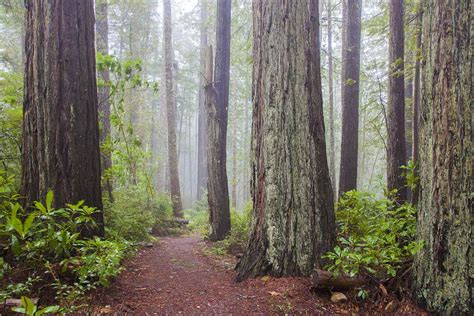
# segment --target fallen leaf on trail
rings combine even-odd
[[[379,284],[379,288],[382,292],[384,296],[387,296],[388,295],[388,291],[387,290],[383,284]]]
[[[266,282],[270,280],[270,276],[264,276],[260,279],[265,282]]]
[[[271,291],[268,293],[272,296],[279,296],[282,294],[275,291]]]

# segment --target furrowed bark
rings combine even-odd
[[[98,108],[94,36],[94,4],[92,0],[48,1],[40,1],[26,0],[26,59],[23,116],[22,179],[21,193],[25,197],[24,205],[30,207],[34,201],[43,200],[48,190],[53,190],[55,194],[54,207],[64,207],[66,203],[76,203],[83,199],[86,205],[102,209],[101,178],[99,139]],[[103,213],[99,211],[93,215],[97,223],[97,228],[83,233],[87,236],[104,236]]]
[[[429,310],[443,315],[472,315],[474,311],[472,284],[474,276],[472,262],[474,257],[473,236],[473,179],[474,175],[473,112],[472,58],[473,54],[472,1],[424,1],[423,6],[423,24],[422,47],[423,59],[422,72],[422,97],[420,105],[420,192],[418,208],[418,238],[424,242],[424,247],[416,256],[414,264],[414,297]]]
[[[291,1],[284,5],[277,1],[255,0],[253,4],[254,25],[253,98],[252,153],[252,179],[253,217],[252,230],[248,246],[238,266],[238,281],[251,277],[267,274],[275,276],[308,275],[320,264],[321,255],[331,248],[335,235],[335,223],[333,209],[333,195],[327,162],[321,88],[319,28],[318,23],[318,1],[312,0]]]

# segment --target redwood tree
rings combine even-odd
[[[308,275],[320,262],[321,255],[330,249],[335,235],[335,222],[333,208],[333,196],[326,155],[322,101],[320,65],[320,50],[317,0],[288,1],[285,5],[278,1],[254,0],[253,5],[254,27],[253,75],[252,178],[251,185],[253,204],[253,226],[248,246],[237,268],[238,272],[237,280],[267,274],[276,276],[299,275]]]
[[[205,70],[205,57],[208,39],[208,30],[207,26],[208,22],[208,11],[207,7],[208,3],[207,0],[200,0],[200,62],[199,91],[198,118],[198,156],[197,179],[197,198],[201,199],[204,192],[207,186],[207,118],[207,113],[204,98],[204,78],[203,78]]]
[[[402,166],[406,164],[405,116],[404,52],[404,0],[390,0],[389,6],[390,18],[389,62],[390,66],[389,73],[389,91],[388,114],[387,123],[388,127],[387,156],[387,186],[390,191],[397,190],[396,199],[400,202],[406,201],[407,197],[407,189],[403,172]]]
[[[173,56],[172,37],[171,14],[171,4],[170,0],[163,0],[164,38],[164,52],[165,74],[165,79],[166,99],[165,97],[168,132],[168,161],[170,184],[171,197],[173,206],[173,213],[175,217],[183,217],[182,208],[183,210],[182,204],[178,168],[177,136],[176,135],[176,105],[174,97],[175,89],[173,71]]]
[[[103,55],[108,55],[108,0],[96,0],[95,4],[96,22],[96,50]],[[100,144],[103,145],[107,143],[109,139],[111,130],[110,115],[111,111],[109,99],[110,91],[109,86],[105,85],[98,88],[98,94],[99,109],[100,131]],[[111,178],[106,174],[106,171],[112,167],[111,153],[107,150],[107,146],[103,146],[103,150],[101,150],[101,162],[103,177],[103,188],[108,191],[109,200],[113,203],[112,184]],[[110,78],[108,69],[98,72],[98,77],[108,82]]]
[[[415,64],[413,91],[413,140],[412,145],[413,161],[415,164],[415,174],[419,173],[418,172],[419,164],[419,124],[420,118],[419,114],[420,100],[420,95],[421,91],[420,87],[421,83],[420,73],[421,67],[421,40],[422,34],[421,30],[422,24],[422,11],[421,4],[419,2],[417,12],[417,21],[416,25],[418,30],[417,29],[416,41]],[[415,187],[412,192],[411,197],[411,204],[417,205],[419,193],[418,195],[419,188]]]
[[[423,61],[422,72],[422,98],[420,106],[420,194],[418,208],[418,238],[424,242],[422,250],[416,255],[414,266],[414,283],[415,297],[430,310],[445,315],[472,315],[474,311],[473,291],[472,287],[474,251],[473,242],[473,180],[474,174],[473,111],[472,59],[473,53],[472,30],[472,14],[473,6],[471,1],[431,1],[423,1],[423,23],[422,46]]]
[[[216,51],[214,77],[212,85],[207,84],[208,104],[207,102],[208,118],[208,198],[210,216],[211,231],[210,236],[211,240],[223,240],[230,230],[231,225],[230,220],[228,181],[226,167],[227,158],[226,155],[227,133],[229,89],[230,49],[231,13],[231,0],[219,0],[217,4],[216,31]],[[212,65],[212,58],[208,62],[208,66]]]
[[[327,30],[328,52],[328,78],[329,100],[329,167],[333,188],[333,192],[336,192],[335,150],[334,129],[334,100],[333,63],[332,35],[332,4],[331,0],[327,0],[327,24],[328,32]]]
[[[343,24],[343,45],[343,62],[342,85],[342,133],[339,184],[339,195],[351,190],[357,188],[358,147],[359,105],[359,88],[360,66],[361,17],[362,4],[360,0],[344,0],[347,6],[343,15],[346,20]]]
[[[102,200],[100,180],[101,175],[99,141],[98,106],[94,36],[94,0],[46,1],[26,0],[26,37],[25,99],[23,108],[22,193],[25,198],[25,205],[31,205],[34,201],[43,199],[50,188],[55,194],[54,207],[63,207],[67,203],[76,203],[83,199],[86,205],[102,208]],[[88,231],[89,235],[103,235],[103,216],[101,211],[94,215],[98,225],[98,230]]]

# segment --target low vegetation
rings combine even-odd
[[[0,300],[23,297],[23,308],[33,310],[28,297],[49,297],[41,303],[55,303],[62,307],[57,311],[70,312],[81,306],[88,292],[100,286],[108,286],[110,282],[122,269],[122,261],[136,249],[136,242],[152,239],[150,233],[153,227],[159,225],[172,215],[169,198],[159,195],[148,199],[144,198],[139,190],[133,191],[116,192],[116,200],[106,208],[106,238],[86,238],[83,232],[93,228],[96,224],[92,216],[97,210],[81,202],[58,209],[53,207],[54,193],[49,191],[44,203],[38,202],[27,210],[22,207],[20,197],[15,191],[11,179],[0,174]],[[40,312],[37,308],[36,315]]]

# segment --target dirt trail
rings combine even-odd
[[[199,236],[161,238],[154,247],[142,249],[137,255],[126,263],[126,269],[118,277],[110,288],[100,290],[91,296],[92,310],[95,314],[164,315],[275,315],[299,314],[322,315],[380,314],[397,315],[427,315],[408,302],[399,304],[388,297],[376,301],[369,301],[365,311],[350,302],[335,304],[329,300],[329,293],[316,293],[312,291],[309,278],[276,278],[264,277],[237,283],[234,280],[236,274],[233,268],[236,263],[234,259],[208,255],[206,244]]]
[[[289,278],[285,279],[261,278],[240,283],[234,281],[235,273],[232,268],[235,262],[224,261],[215,257],[205,256],[203,250],[206,246],[199,236],[190,236],[186,237],[173,237],[161,238],[159,243],[152,248],[146,248],[140,251],[138,255],[127,263],[127,269],[121,273],[112,286],[97,293],[93,299],[96,312],[107,313],[152,314],[232,314],[236,315],[251,314],[281,314],[299,312],[324,314],[337,311],[329,306],[325,307],[328,303],[327,299],[320,298],[310,291],[309,279],[303,278]]]

